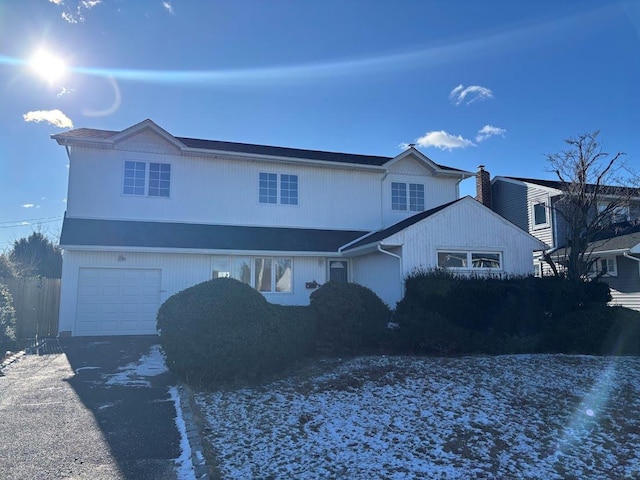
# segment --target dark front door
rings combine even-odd
[[[332,281],[344,283],[348,283],[348,262],[345,260],[329,260],[329,280]]]

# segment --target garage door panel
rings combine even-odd
[[[80,268],[78,276],[79,281],[77,303],[76,330],[78,335],[156,334],[156,316],[160,303],[161,269],[121,269],[99,268]]]

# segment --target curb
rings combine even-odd
[[[179,395],[184,420],[186,425],[187,437],[191,450],[191,459],[193,466],[196,479],[206,479],[210,478],[210,467],[207,462],[196,415],[197,408],[194,401],[192,392],[186,384],[179,383],[177,387]]]

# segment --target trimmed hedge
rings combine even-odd
[[[11,294],[5,285],[0,284],[0,353],[3,353],[8,350],[13,350],[16,345],[16,313],[13,304],[13,299]]]
[[[335,351],[357,351],[377,348],[385,342],[387,326],[391,318],[391,312],[387,305],[371,290],[357,283],[327,282],[311,294],[310,306],[317,316],[316,341],[330,343]]]
[[[446,351],[452,353],[501,353],[556,352],[574,351],[584,353],[595,352],[607,336],[619,313],[605,305],[611,299],[608,285],[601,282],[574,282],[558,277],[512,277],[504,279],[492,277],[469,277],[457,276],[445,271],[416,271],[405,280],[406,292],[402,301],[398,303],[395,319],[400,326],[398,350],[404,352],[433,354]]]
[[[228,381],[241,378],[252,379],[277,371],[310,350],[314,322],[295,307],[283,307],[272,305],[256,290],[234,279],[220,278],[198,284],[172,296],[160,307],[157,319],[160,343],[163,349],[169,369],[182,379],[194,382]]]

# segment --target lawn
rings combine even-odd
[[[534,479],[640,478],[640,357],[602,357],[551,355],[515,355],[511,356],[444,358],[374,357],[314,361],[297,370],[295,374],[257,386],[220,389],[196,394],[196,400],[203,413],[209,428],[206,438],[213,450],[221,479],[277,478],[400,479],[467,479],[519,478]]]

